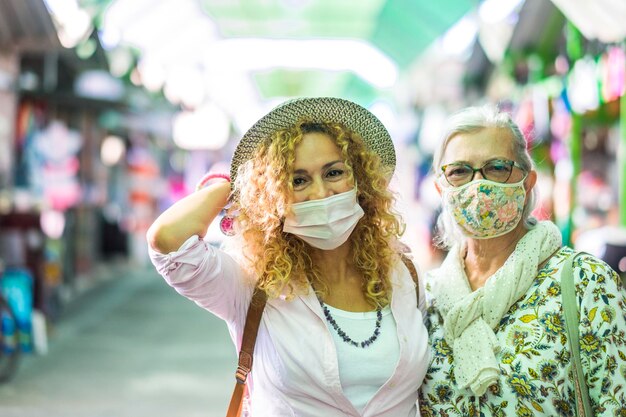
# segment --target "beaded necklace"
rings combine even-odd
[[[375,329],[373,335],[369,338],[361,342],[357,342],[353,340],[341,329],[332,316],[330,312],[322,300],[318,298],[320,304],[323,310],[326,319],[331,325],[336,332],[342,339],[343,341],[356,347],[364,348],[369,346],[377,339],[380,334],[380,330],[382,318],[382,312],[380,306],[376,310],[376,315],[377,317],[375,325]]]

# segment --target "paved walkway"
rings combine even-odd
[[[136,268],[130,273],[124,269],[110,270],[119,278],[109,280],[83,296],[67,311],[50,332],[49,353],[44,356],[29,355],[24,357],[14,381],[0,386],[0,417],[218,417],[224,415],[234,383],[236,355],[224,323],[177,294],[151,269]]]

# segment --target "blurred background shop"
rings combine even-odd
[[[18,286],[48,323],[55,322],[66,306],[110,276],[112,264],[149,269],[144,233],[156,215],[174,201],[192,191],[199,178],[208,171],[227,172],[233,149],[243,132],[272,107],[293,96],[341,96],[370,108],[388,127],[397,145],[398,167],[392,185],[399,195],[398,207],[407,222],[406,241],[423,267],[437,265],[441,255],[431,244],[433,224],[438,208],[429,165],[446,116],[465,106],[495,101],[510,111],[530,139],[530,149],[538,168],[541,200],[535,215],[556,220],[567,243],[605,258],[615,270],[626,273],[626,1],[617,0],[158,0],[0,0],[0,258],[6,269],[3,287]],[[218,244],[223,237],[217,230],[211,230],[208,236]],[[22,281],[6,277],[21,270]]]

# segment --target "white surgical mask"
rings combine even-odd
[[[332,250],[345,243],[361,218],[365,214],[357,199],[357,192],[356,187],[349,191],[331,196],[327,198],[296,203],[290,206],[291,211],[285,218],[283,232],[294,234],[312,246],[324,250]]]

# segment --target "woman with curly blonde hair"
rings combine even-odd
[[[240,371],[244,355],[250,315],[255,308],[260,321],[254,351],[253,380],[248,393],[251,414],[255,416],[417,416],[417,391],[425,373],[428,359],[427,338],[420,309],[424,304],[413,262],[399,252],[403,224],[393,210],[394,197],[387,187],[395,166],[395,151],[387,130],[371,112],[349,101],[335,98],[303,98],[284,103],[260,119],[240,140],[231,163],[230,181],[221,181],[203,188],[173,205],[157,219],[147,234],[153,262],[163,277],[180,293],[226,321],[240,356]],[[229,242],[220,250],[202,240],[209,225],[228,204],[228,215],[222,218],[222,224],[234,221]],[[245,381],[248,369],[242,376],[238,373],[239,382]]]

